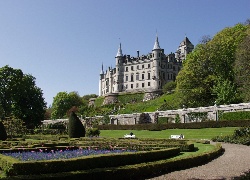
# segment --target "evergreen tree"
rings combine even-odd
[[[0,140],[6,140],[7,138],[7,134],[4,126],[1,120],[0,122]]]
[[[75,113],[75,112],[72,111],[70,114],[69,121],[68,129],[68,133],[70,138],[76,138],[85,137],[85,128],[81,122],[80,120]]]

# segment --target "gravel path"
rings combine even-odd
[[[238,177],[244,174],[245,173],[250,171],[250,146],[239,145],[235,144],[228,144],[222,143],[222,147],[226,149],[223,155],[212,161],[204,165],[184,170],[176,171],[157,177],[149,179],[152,180],[195,180],[193,179],[199,180],[203,179],[204,180],[209,180],[213,179],[220,180],[226,180],[233,179],[233,177]]]

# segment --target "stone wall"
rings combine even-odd
[[[194,108],[188,108],[173,110],[162,111],[150,112],[144,112],[146,113],[150,116],[151,122],[152,123],[157,123],[158,116],[159,117],[170,117],[174,119],[178,113],[182,124],[183,123],[189,123],[190,121],[188,118],[188,113],[195,112],[207,112],[208,114],[207,118],[211,120],[218,120],[218,111],[223,111],[224,113],[238,111],[250,111],[250,103],[242,103],[238,104],[223,105],[217,106],[202,107]],[[132,114],[126,114],[110,115],[110,124],[123,125],[129,125],[138,124],[140,115],[142,113],[134,113]],[[63,121],[68,121],[68,119],[61,119],[57,120],[44,120],[43,122],[44,124],[48,124]],[[98,116],[96,117],[92,117],[95,118],[102,118],[102,116]]]
[[[103,105],[112,104],[116,103],[117,101],[118,103],[118,94],[112,93],[113,94],[109,94],[104,97],[104,100]]]

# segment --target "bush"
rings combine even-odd
[[[140,115],[139,120],[139,124],[151,123],[150,117],[148,113],[143,113],[141,114]]]
[[[171,123],[172,119],[173,118],[167,117],[158,117],[158,124],[164,124]]]
[[[86,135],[89,137],[96,137],[94,136],[98,137],[100,134],[100,130],[97,128],[91,128],[87,129]]]
[[[213,138],[212,137],[212,141],[224,142],[229,143],[241,144],[246,145],[250,145],[250,126],[248,127],[242,127],[238,129],[237,128],[234,132],[234,134],[225,136],[217,136]]]
[[[173,129],[192,129],[211,128],[231,127],[239,127],[250,126],[250,120],[239,120],[237,121],[208,121],[202,122],[182,123],[176,123],[160,124],[160,126],[155,126],[155,124],[153,123],[149,124],[145,124],[127,125],[104,125],[94,126],[97,128],[101,130],[148,130],[152,129],[157,130],[154,128],[158,127],[161,128],[158,130]]]
[[[222,114],[220,118],[220,120],[249,120],[250,118],[250,111],[239,111],[235,112],[227,112]]]
[[[85,128],[78,117],[77,116],[73,111],[70,114],[69,121],[68,130],[70,139],[71,138],[76,138],[85,137]]]
[[[24,126],[24,121],[23,121],[19,119],[14,119],[8,118],[4,120],[3,119],[3,123],[6,130],[7,136],[12,138],[15,137],[19,137],[27,133],[27,129],[25,125]]]
[[[7,138],[7,134],[4,126],[1,120],[0,122],[0,140],[6,140]]]
[[[66,128],[66,124],[63,122],[56,122],[58,123],[48,124],[47,128],[50,129],[60,129],[65,130]]]

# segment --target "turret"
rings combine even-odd
[[[181,42],[176,52],[176,58],[178,61],[182,61],[186,59],[187,54],[189,54],[194,48],[194,46],[186,36],[185,36],[184,40]]]
[[[154,84],[155,90],[158,90],[160,78],[159,80],[159,64],[161,57],[161,51],[162,51],[159,44],[158,37],[157,35],[156,38],[152,52],[153,64],[153,72]]]
[[[120,44],[117,52],[116,59],[116,76],[114,80],[114,91],[115,93],[120,91],[120,89],[119,84],[121,79],[122,79],[121,75],[122,75],[121,71],[123,70],[123,56],[122,52],[121,43]]]
[[[102,62],[102,66],[100,74],[99,85],[99,96],[103,95],[102,94],[102,87],[103,89],[102,85],[102,81],[104,78],[103,64]]]

